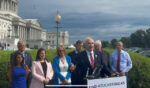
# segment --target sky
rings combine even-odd
[[[119,39],[122,37],[127,37],[132,33],[140,29],[145,30],[149,28],[150,28],[150,14],[149,10],[150,6],[150,0],[17,0],[19,1],[18,6],[18,15],[25,19],[39,19],[40,23],[41,23],[43,28],[52,31],[56,31],[56,29],[55,16],[58,10],[60,14],[62,19],[61,18],[60,27],[60,31],[68,31],[69,33],[69,39],[70,43],[74,43],[77,40],[85,40],[86,37],[91,37],[95,40],[110,41],[115,38]]]

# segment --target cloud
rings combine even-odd
[[[145,30],[149,28],[150,26],[133,26],[128,24],[125,24],[121,25],[113,25],[111,26],[107,25],[104,27],[100,27],[92,29],[86,29],[87,31],[79,29],[74,30],[70,31],[71,36],[73,34],[78,36],[73,36],[70,38],[74,40],[70,41],[73,42],[79,39],[82,39],[83,40],[87,37],[91,37],[95,39],[96,40],[104,40],[102,41],[106,40],[110,40],[114,38],[119,39],[122,37],[127,37],[132,33],[136,31],[137,29],[141,29]]]
[[[149,28],[150,19],[149,21],[150,15],[149,11],[150,5],[150,1],[148,0],[112,0],[61,0],[32,0],[32,2],[29,0],[20,0],[19,3],[19,15],[24,18],[35,18],[39,19],[44,28],[50,30],[54,31],[57,29],[55,28],[56,24],[54,18],[56,14],[56,13],[58,9],[62,17],[62,19],[60,25],[62,28],[59,30],[64,31],[69,31],[70,37],[70,42],[72,42],[79,39],[85,39],[85,37],[90,36],[96,39],[106,40],[110,40],[114,38],[119,38],[123,36],[129,36],[130,34],[138,29],[142,29],[144,30],[148,28]]]

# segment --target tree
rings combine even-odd
[[[116,44],[116,42],[119,40],[115,39],[113,39],[112,38],[111,43],[112,48],[115,48]]]
[[[146,45],[145,41],[146,43],[145,35],[146,37],[146,35],[145,31],[141,30],[137,30],[136,32],[131,34],[130,38],[131,46],[134,47],[145,47]]]
[[[130,38],[128,37],[123,37],[119,40],[123,42],[124,47],[129,48],[130,46]]]
[[[103,48],[110,47],[110,45],[108,41],[102,41],[102,46]]]
[[[150,48],[150,28],[146,30],[146,34],[145,39],[146,47]]]

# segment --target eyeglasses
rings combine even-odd
[[[66,50],[60,50],[57,52],[64,52]]]

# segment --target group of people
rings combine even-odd
[[[122,50],[123,48],[123,44],[121,41],[117,42],[116,46],[117,50],[110,56],[108,52],[104,51],[102,48],[102,44],[99,40],[95,42],[94,41],[91,37],[87,37],[83,43],[80,39],[75,44],[76,49],[68,54],[69,55],[66,55],[64,46],[62,45],[58,46],[56,51],[57,55],[57,56],[53,58],[53,62],[51,63],[46,57],[46,50],[42,48],[40,48],[37,52],[36,56],[36,60],[32,62],[32,58],[30,54],[31,53],[26,52],[25,49],[26,46],[24,41],[19,41],[17,47],[18,45],[18,50],[12,53],[10,57],[10,62],[11,66],[9,72],[9,79],[13,88],[45,88],[47,87],[45,85],[49,84],[52,79],[54,80],[54,85],[86,85],[86,78],[91,75],[92,75],[98,78],[103,77],[107,77],[123,75],[128,75],[128,71],[132,68],[132,63],[131,59],[129,55],[126,51]],[[94,73],[95,69],[99,70]],[[84,51],[83,49],[84,46]]]

